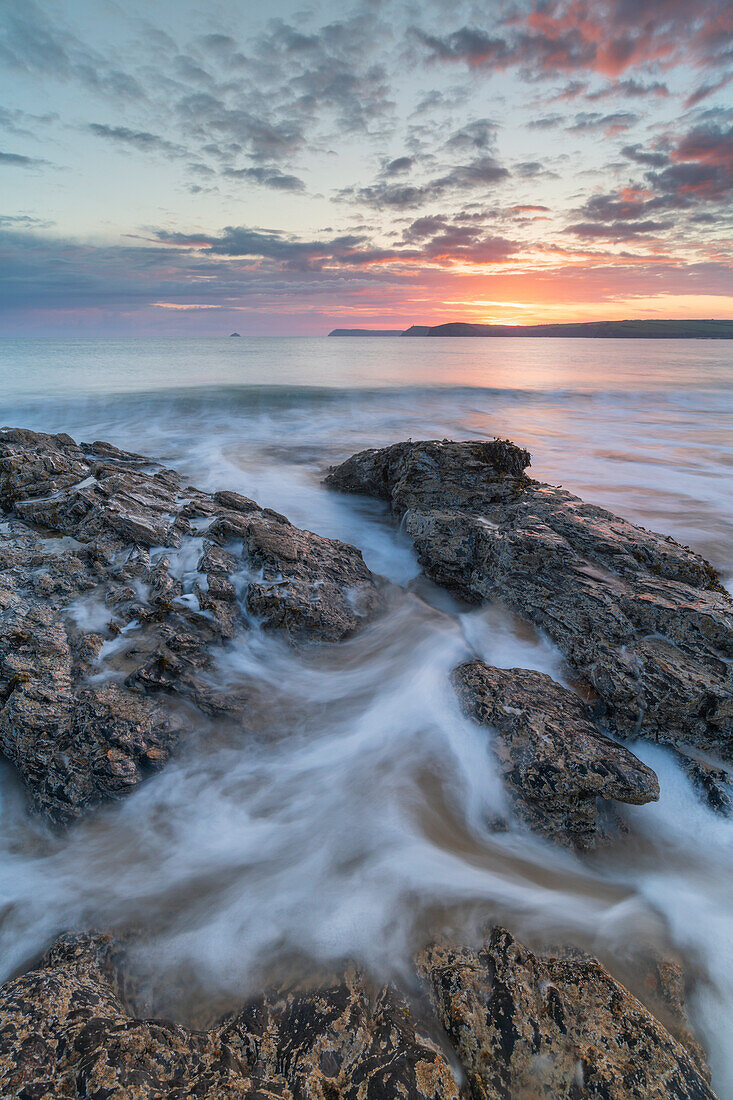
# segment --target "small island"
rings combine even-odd
[[[240,334],[238,332],[234,332],[230,334],[230,338],[241,338]]]
[[[606,338],[733,339],[733,319],[702,319],[680,320],[652,319],[643,320],[602,321],[540,324],[519,326],[515,325],[481,324],[458,321],[432,326],[414,325],[401,332],[391,330],[347,329],[334,329],[328,336],[388,336],[421,337],[505,337]]]

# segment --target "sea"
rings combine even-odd
[[[572,942],[596,954],[644,999],[636,959],[640,945],[675,953],[685,964],[690,1019],[708,1051],[718,1094],[733,1097],[733,823],[703,806],[668,749],[645,741],[630,747],[660,775],[659,803],[621,809],[628,833],[608,847],[582,856],[555,847],[514,823],[484,732],[461,717],[448,680],[451,668],[473,655],[501,667],[534,667],[567,683],[567,670],[554,644],[500,606],[468,607],[426,581],[405,536],[380,503],[327,491],[321,482],[329,467],[361,449],[408,439],[510,439],[532,452],[532,475],[681,541],[712,561],[729,589],[733,584],[733,342],[710,340],[295,338],[243,339],[0,340],[0,425],[68,433],[80,441],[105,440],[176,467],[198,488],[231,488],[285,514],[294,524],[359,546],[369,567],[395,585],[389,613],[345,644],[295,650],[255,626],[218,655],[215,673],[225,687],[247,685],[259,703],[245,729],[194,731],[167,768],[122,802],[101,807],[63,835],[29,815],[13,768],[0,764],[0,980],[30,966],[58,933],[71,928],[110,928],[125,937],[146,1008],[200,1026],[282,973],[355,961],[375,977],[411,985],[411,952],[429,937],[446,933],[475,939],[490,924],[504,922],[529,944]]]

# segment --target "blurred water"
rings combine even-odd
[[[166,1005],[181,1015],[240,999],[283,960],[295,955],[326,961],[352,955],[380,974],[406,974],[413,944],[441,926],[471,930],[487,920],[507,920],[528,936],[572,937],[622,966],[639,940],[673,944],[688,961],[695,1021],[710,1049],[720,1096],[733,1094],[732,825],[703,809],[666,750],[639,744],[634,750],[658,771],[663,788],[660,804],[626,810],[631,835],[610,851],[583,858],[553,848],[510,822],[508,832],[493,831],[490,822],[509,812],[483,732],[461,718],[447,679],[452,666],[474,653],[497,665],[539,668],[563,679],[561,657],[549,642],[496,607],[468,610],[420,578],[413,552],[377,503],[326,492],[320,482],[328,465],[363,447],[410,438],[509,437],[533,453],[533,473],[688,543],[733,576],[733,439],[733,350],[726,342],[539,340],[240,340],[191,341],[0,341],[0,421],[138,450],[177,466],[200,488],[233,488],[287,514],[294,523],[359,545],[371,567],[401,585],[388,615],[345,645],[295,652],[255,630],[222,655],[217,670],[223,684],[246,684],[253,694],[252,719],[245,730],[204,723],[170,766],[124,803],[100,809],[62,838],[29,819],[11,768],[0,777],[3,828],[0,837],[0,955],[3,977],[31,958],[62,928],[93,925],[135,930],[133,957],[147,978],[151,1006]],[[77,612],[104,624],[97,608]]]

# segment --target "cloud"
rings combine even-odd
[[[297,168],[298,158],[316,148],[323,150],[342,134],[369,133],[380,127],[393,109],[388,71],[367,44],[378,41],[383,56],[390,29],[380,23],[379,4],[358,4],[354,13],[319,26],[312,15],[300,14],[297,23],[275,18],[268,22],[263,32],[241,42],[231,35],[216,33],[200,35],[181,49],[172,35],[147,23],[143,40],[117,53],[130,59],[131,71],[125,72],[115,57],[93,48],[32,0],[20,4],[0,5],[0,64],[13,71],[35,77],[72,82],[119,101],[145,103],[145,120],[157,116],[156,126],[87,122],[88,131],[109,142],[176,158],[187,152],[191,162],[211,162],[211,167],[225,179],[249,182],[283,191],[300,191],[304,186]]]
[[[237,169],[229,168],[224,169],[222,174],[228,179],[237,180],[247,180],[272,189],[281,191],[298,192],[305,192],[305,184],[300,178],[292,174],[282,172],[276,167],[257,166]]]
[[[32,215],[0,215],[0,227],[10,227],[18,229],[33,229],[48,228],[52,226],[53,222],[33,216]]]
[[[403,240],[408,244],[417,244],[426,259],[460,260],[471,263],[502,263],[521,249],[519,242],[493,234],[483,224],[463,225],[443,216],[428,216],[414,220],[404,231]]]
[[[416,162],[416,158],[412,156],[402,156],[392,160],[386,164],[383,170],[383,175],[389,177],[406,174],[413,168]]]
[[[619,112],[607,114],[603,114],[596,112],[582,112],[575,115],[574,120],[566,127],[569,131],[578,133],[602,131],[606,137],[612,137],[635,125],[639,120],[639,116],[631,112]]]
[[[139,100],[145,97],[138,81],[99,53],[91,49],[69,31],[54,23],[47,12],[42,11],[33,0],[23,0],[23,4],[6,4],[0,11],[0,63],[10,70],[45,77],[50,75],[64,81],[74,80],[97,93],[113,96],[117,100]]]
[[[600,89],[585,93],[585,98],[591,102],[618,96],[626,98],[636,99],[653,97],[658,98],[667,98],[671,94],[668,87],[664,82],[657,81],[645,84],[633,78],[629,78],[622,80],[616,81]]]
[[[668,162],[668,157],[665,153],[652,151],[645,149],[639,144],[624,146],[621,151],[622,155],[635,162],[642,165],[654,168],[658,168],[666,166]]]
[[[217,236],[158,231],[155,242],[179,248],[186,248],[220,256],[275,261],[284,271],[317,271],[329,268],[360,267],[401,262],[422,263],[426,261],[492,263],[501,262],[520,249],[519,243],[491,233],[484,224],[464,225],[441,215],[414,220],[403,233],[401,246],[393,248],[375,247],[364,234],[347,234],[320,241],[305,240],[273,231],[266,231],[244,227],[228,227]]]
[[[687,0],[544,0],[507,9],[486,6],[489,26],[467,25],[443,34],[429,34],[417,28],[413,33],[431,61],[461,63],[475,70],[500,71],[515,67],[552,75],[562,72],[592,71],[615,78],[637,65],[688,63],[711,69],[728,63],[733,35],[733,11],[728,0],[706,0],[694,5]],[[633,86],[626,89],[627,94],[635,94]]]
[[[566,116],[559,113],[553,113],[553,114],[542,116],[530,120],[527,125],[529,129],[533,129],[542,130],[555,128],[563,124],[566,120]]]
[[[645,151],[639,145],[623,147],[623,154],[634,162],[648,167],[643,180],[613,193],[592,195],[579,210],[582,220],[568,226],[567,231],[578,236],[622,239],[680,227],[671,221],[657,222],[658,214],[694,214],[698,206],[717,206],[723,215],[733,193],[733,126],[698,125],[671,143],[668,154],[657,151]],[[720,219],[701,221],[696,224],[718,224]]]
[[[647,220],[631,222],[622,220],[601,223],[596,221],[579,223],[568,226],[565,231],[585,239],[602,239],[616,242],[633,240],[640,237],[646,237],[657,234],[668,229],[674,224],[670,221]]]
[[[96,136],[117,144],[138,149],[144,152],[162,152],[167,154],[182,155],[186,151],[180,146],[149,132],[133,130],[123,126],[114,126],[96,123],[89,123],[86,128]]]
[[[670,151],[670,164],[658,171],[647,173],[646,179],[662,199],[666,199],[671,205],[704,202],[721,202],[727,200],[733,191],[733,125],[726,129],[702,125],[694,128],[684,135]]]
[[[475,240],[460,232],[463,227],[447,217],[422,229],[431,231],[403,249],[381,250],[383,256],[403,256],[402,260],[379,260],[380,252],[362,238],[330,238],[325,242],[302,240],[267,231],[233,227],[214,236],[170,234],[167,242],[101,247],[53,237],[0,230],[0,330],[7,334],[31,331],[120,332],[222,332],[222,325],[266,333],[274,330],[324,332],[334,325],[324,318],[399,316],[405,322],[447,318],[457,302],[468,304],[486,297],[486,274],[471,269],[472,262],[492,264],[491,297],[511,311],[520,302],[527,318],[534,315],[532,302],[542,302],[539,313],[556,317],[577,316],[579,303],[603,315],[606,306],[649,297],[651,287],[663,307],[665,294],[685,295],[686,311],[695,311],[694,294],[730,296],[732,265],[719,260],[694,263],[626,251],[614,257],[601,250],[576,252],[554,246],[545,263],[520,266],[512,260],[512,242],[494,238],[482,226]],[[344,262],[309,265],[306,258],[340,252]],[[442,251],[462,250],[463,267],[441,257]],[[422,249],[438,257],[430,263],[421,262]],[[470,314],[480,320],[480,306]]]
[[[435,61],[452,62],[461,61],[471,68],[501,71],[514,67],[523,66],[558,72],[592,67],[597,52],[595,43],[589,41],[576,29],[554,35],[512,32],[508,37],[473,26],[465,26],[445,36],[430,35],[418,30],[413,31],[416,37],[426,49],[428,58]]]
[[[689,109],[696,106],[705,99],[727,87],[733,80],[733,73],[727,73],[719,79],[703,84],[690,94],[685,101],[685,107]]]
[[[39,158],[35,158],[24,155],[0,151],[0,166],[27,168],[34,168],[46,165],[47,161]]]
[[[50,113],[44,115],[30,114],[19,109],[0,107],[0,127],[15,136],[30,138],[35,138],[35,134],[27,127],[38,124],[45,125],[57,119],[59,115]]]
[[[396,184],[384,179],[377,180],[374,184],[359,188],[348,188],[340,191],[337,196],[343,200],[354,200],[376,208],[409,209],[450,193],[457,194],[472,190],[483,189],[501,184],[510,177],[510,171],[491,155],[483,155],[463,164],[456,165],[443,174],[435,176],[421,183],[409,184]]]
[[[471,122],[454,132],[446,142],[446,148],[451,150],[468,151],[486,151],[494,148],[499,127],[495,121],[487,118],[483,118]]]

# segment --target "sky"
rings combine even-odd
[[[0,0],[0,336],[106,336],[321,335],[334,326],[398,328],[455,319],[506,323],[651,317],[733,317],[733,2],[729,0],[360,0],[306,4],[292,0],[124,0]]]

